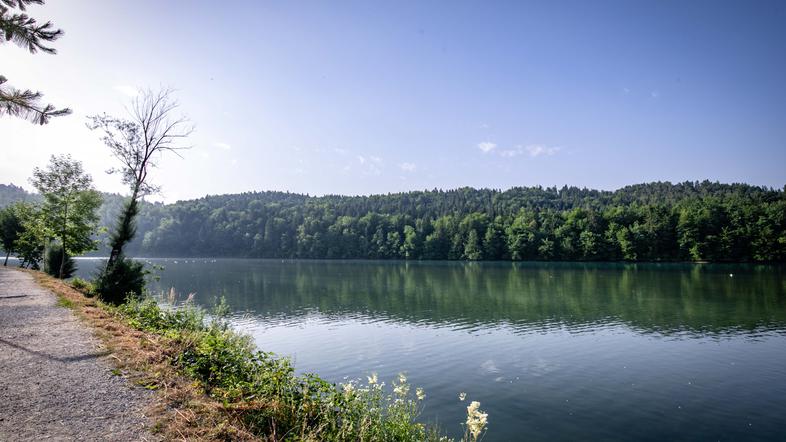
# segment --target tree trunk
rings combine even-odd
[[[62,233],[61,242],[62,249],[60,266],[59,273],[59,279],[63,279],[63,275],[66,259],[66,237],[67,233],[66,231],[67,227],[68,211],[68,204],[65,205]]]
[[[8,265],[7,264],[11,251],[9,250],[8,250],[6,255],[5,260],[3,265],[4,267]]]

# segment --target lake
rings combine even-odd
[[[467,402],[477,400],[489,415],[489,429],[484,441],[597,440],[783,440],[786,429],[786,267],[759,265],[522,263],[248,260],[238,259],[155,259],[147,261],[164,267],[152,290],[165,291],[172,287],[184,295],[194,292],[197,303],[210,307],[218,294],[227,297],[236,327],[253,336],[260,349],[290,357],[299,372],[314,372],[335,383],[376,373],[389,385],[398,372],[405,372],[413,385],[423,387],[427,395],[422,420],[439,423],[454,438],[462,435]],[[79,259],[80,275],[89,276],[99,261]],[[467,401],[459,402],[458,393],[467,392]]]

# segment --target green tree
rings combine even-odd
[[[59,272],[52,272],[62,278],[68,257],[78,255],[94,249],[96,244],[91,236],[96,232],[98,219],[97,210],[102,201],[99,193],[92,188],[92,178],[84,172],[81,163],[72,159],[69,155],[51,156],[47,169],[34,168],[31,182],[44,198],[42,209],[45,224],[51,237],[57,238],[64,252],[60,254],[61,259]]]
[[[42,209],[36,205],[23,203],[16,206],[16,213],[21,221],[22,227],[22,231],[19,237],[15,243],[15,248],[17,255],[20,259],[20,267],[25,267],[35,269],[39,269],[39,265],[44,255],[45,245],[50,237],[44,221],[44,217]]]
[[[482,249],[479,236],[476,230],[472,228],[469,232],[464,250],[464,258],[468,260],[478,260],[482,259]]]
[[[404,228],[404,239],[403,244],[401,247],[401,253],[405,259],[417,259],[420,248],[420,245],[418,240],[418,236],[416,230],[413,226],[407,225]]]
[[[16,204],[0,209],[0,244],[6,253],[4,264],[6,267],[10,254],[16,251],[17,242],[24,231],[24,227],[19,213],[20,211],[19,205],[24,203],[16,203]]]
[[[34,54],[40,50],[45,53],[54,54],[56,50],[46,45],[62,36],[64,31],[54,28],[50,21],[40,25],[36,19],[29,17],[25,12],[28,5],[33,4],[43,4],[43,0],[0,0],[0,43],[12,42]],[[51,117],[66,115],[71,112],[69,108],[59,109],[50,104],[41,105],[42,93],[29,90],[21,90],[8,86],[6,77],[0,75],[0,116],[5,115],[20,117],[41,125],[47,123]]]
[[[483,242],[484,258],[491,260],[500,260],[505,259],[507,252],[506,240],[502,218],[503,217],[497,217],[494,222],[490,223],[484,236]]]

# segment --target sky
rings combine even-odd
[[[0,71],[14,87],[43,91],[46,102],[72,108],[74,113],[41,127],[10,117],[0,117],[0,183],[14,183],[30,189],[31,169],[45,165],[51,154],[69,153],[82,162],[100,191],[125,192],[118,176],[104,173],[116,164],[96,133],[86,128],[86,116],[101,113],[124,116],[129,101],[139,88],[174,87],[181,111],[196,127],[183,158],[163,156],[151,177],[163,190],[154,199],[170,202],[213,194],[274,190],[313,194],[366,194],[467,186],[504,189],[515,186],[577,186],[611,190],[640,182],[702,180],[746,183],[783,188],[786,176],[786,1],[763,1],[510,1],[315,2],[299,1],[134,1],[47,0],[44,6],[31,6],[27,13],[41,21],[50,20],[66,34],[53,44],[58,54],[31,54],[10,43],[0,44]]]

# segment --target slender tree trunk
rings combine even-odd
[[[66,202],[64,213],[61,242],[62,250],[61,256],[61,260],[59,274],[59,278],[63,280],[63,276],[66,259],[66,243],[68,211],[68,205]]]
[[[11,251],[9,250],[8,250],[6,255],[5,260],[3,265],[4,267],[8,265],[7,264]]]
[[[121,230],[129,226],[134,221],[130,218],[134,217],[135,207],[137,203],[139,188],[139,183],[134,188],[131,198],[128,204],[125,206],[124,211],[118,221],[116,234],[120,234]],[[113,241],[108,261],[106,267],[105,272],[109,271],[115,263],[121,254],[125,245],[131,239],[118,238],[118,240]]]

